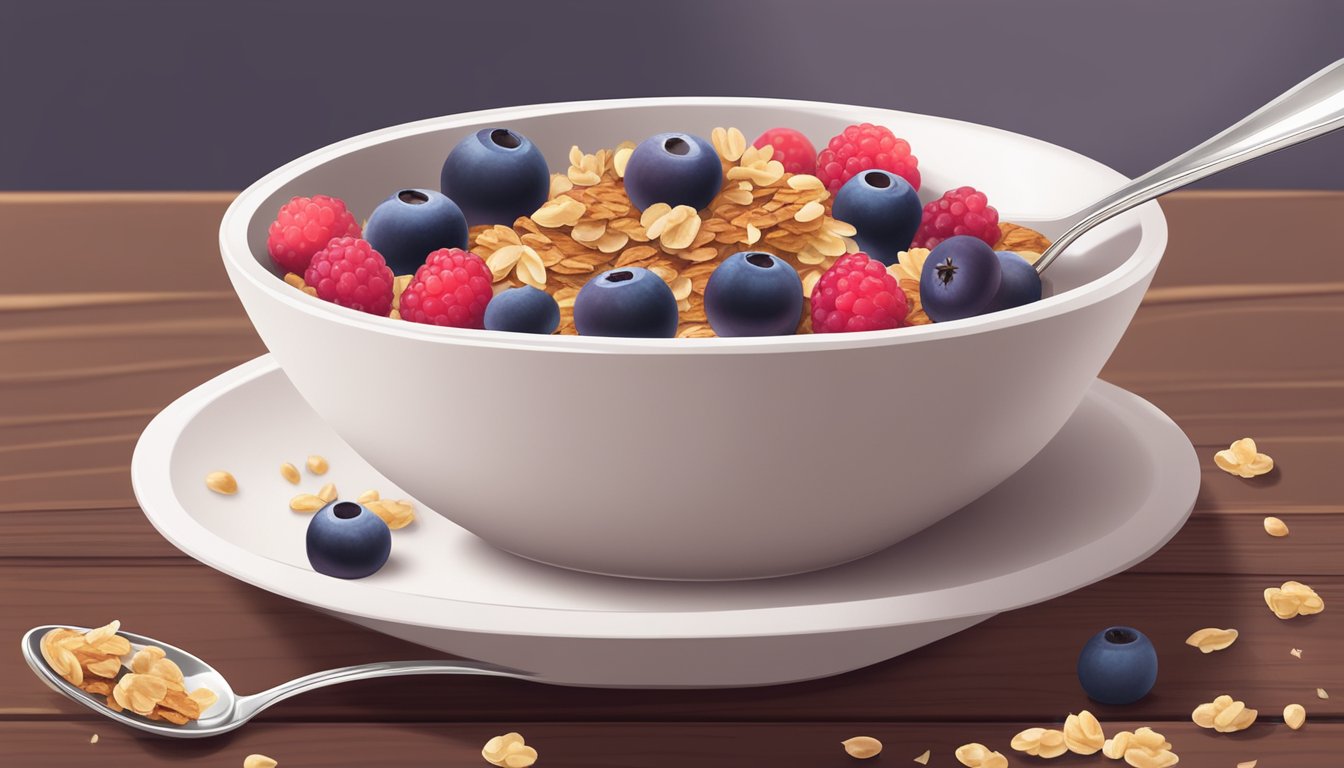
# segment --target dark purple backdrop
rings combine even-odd
[[[863,0],[757,0],[384,2],[341,0],[0,0],[0,189],[238,189],[292,157],[341,138],[392,124],[459,111],[523,103],[630,96],[735,94],[802,98],[892,107],[982,122],[1037,136],[1082,151],[1133,176],[1210,135],[1344,53],[1344,0]],[[1209,180],[1208,186],[1344,188],[1344,135],[1334,135]]]

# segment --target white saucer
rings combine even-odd
[[[546,566],[496,550],[436,513],[419,507],[416,523],[393,534],[393,559],[377,574],[358,582],[315,574],[305,561],[304,534],[310,516],[288,511],[288,498],[331,480],[347,499],[373,487],[387,497],[406,497],[351,450],[312,412],[268,354],[191,390],[159,414],[144,431],[135,450],[131,471],[136,495],[149,520],[170,542],[192,557],[231,576],[350,621],[448,653],[533,671],[546,683],[623,687],[728,687],[784,683],[838,674],[891,658],[985,620],[996,613],[1046,600],[1114,574],[1149,556],[1175,534],[1192,510],[1199,484],[1198,460],[1186,436],[1165,415],[1141,398],[1098,380],[1060,434],[1017,475],[953,516],[890,549],[846,565],[810,574],[755,581],[717,582],[644,581],[594,575]],[[322,479],[306,474],[299,489],[283,480],[277,468],[315,453],[328,457],[331,469]],[[209,492],[202,479],[217,468],[234,473],[241,491],[231,498]],[[404,411],[389,405],[389,431],[396,430],[392,414]]]

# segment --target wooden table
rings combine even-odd
[[[237,766],[252,751],[276,757],[282,766],[486,766],[478,753],[488,737],[516,729],[541,751],[539,766],[810,766],[851,765],[837,742],[860,733],[881,738],[886,749],[873,765],[904,765],[928,748],[932,766],[952,766],[955,746],[977,740],[1005,752],[1016,767],[1040,760],[1011,753],[1008,739],[1024,726],[1058,724],[1067,713],[1089,707],[1109,731],[1149,724],[1172,740],[1184,766],[1228,767],[1256,758],[1262,767],[1344,764],[1344,351],[1344,258],[1340,258],[1344,193],[1197,192],[1167,197],[1172,242],[1157,282],[1103,377],[1153,401],[1180,423],[1198,449],[1205,471],[1197,508],[1186,528],[1160,553],[1123,574],[1048,603],[1010,613],[899,659],[832,679],[765,689],[713,691],[638,691],[571,689],[510,681],[430,678],[374,681],[315,692],[278,707],[236,734],[198,743],[141,738],[58,697],[33,678],[13,645],[0,658],[0,766]],[[339,621],[228,578],[180,554],[149,527],[133,499],[127,467],[138,432],[157,411],[184,391],[264,351],[231,293],[217,255],[216,228],[230,194],[93,194],[0,194],[0,599],[0,636],[15,644],[23,630],[42,623],[101,624],[115,617],[131,629],[190,648],[216,664],[239,690],[250,691],[323,668],[375,660],[423,657],[425,650]],[[1076,652],[1092,633],[1115,622],[1138,626],[1153,638],[1162,662],[1155,692],[1139,704],[1122,708],[1089,704],[1074,678]],[[1189,719],[1194,707],[1224,692],[1260,709],[1260,720],[1248,731],[1227,736],[1199,729]],[[1211,454],[1248,434],[1279,463],[1274,474],[1249,482],[1214,469]],[[1326,612],[1282,622],[1266,610],[1261,591],[1289,579],[1305,581],[1326,598]],[[1229,650],[1205,656],[1182,642],[1191,630],[1209,626],[1238,628],[1242,637]],[[1296,733],[1281,724],[1281,709],[1291,701],[1306,705],[1310,721]],[[1283,517],[1293,531],[1287,539],[1271,539],[1261,528],[1266,513]],[[1059,758],[1057,765],[1115,765],[1098,756]]]

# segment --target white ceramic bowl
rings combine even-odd
[[[1027,307],[954,322],[873,333],[734,339],[636,339],[534,336],[424,326],[354,312],[307,296],[280,281],[266,254],[266,229],[281,204],[292,196],[322,193],[343,197],[361,219],[398,187],[435,187],[443,157],[460,138],[485,126],[509,126],[529,136],[559,170],[572,143],[590,150],[671,129],[707,134],[714,126],[737,126],[750,136],[777,124],[798,128],[820,143],[851,122],[884,123],[909,140],[920,160],[925,200],[964,183],[984,190],[1006,218],[1066,213],[1119,185],[1124,177],[1091,160],[1048,143],[982,126],[888,110],[795,101],[728,98],[671,98],[569,103],[494,110],[427,120],[354,137],[292,161],[249,187],[232,203],[221,224],[221,249],[229,276],[257,330],[298,391],[364,459],[398,485],[494,546],[537,561],[597,573],[663,579],[746,579],[798,573],[851,561],[899,542],[971,502],[1023,467],[1063,427],[1123,334],[1160,260],[1166,241],[1165,220],[1156,204],[1141,206],[1081,239],[1048,273],[1048,297]]]

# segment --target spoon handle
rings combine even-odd
[[[1344,58],[1319,71],[1234,125],[1179,156],[1135,179],[1073,217],[1076,221],[1042,255],[1036,265],[1037,274],[1044,272],[1065,249],[1082,234],[1103,221],[1168,192],[1242,163],[1344,127]]]
[[[412,675],[466,675],[529,679],[533,676],[522,671],[480,662],[427,660],[423,661],[400,661],[365,664],[323,671],[299,678],[253,695],[239,697],[235,714],[239,721],[246,721],[275,704],[297,695],[316,689],[348,682],[378,678]]]

